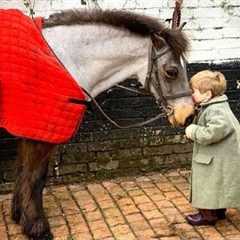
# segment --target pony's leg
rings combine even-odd
[[[11,210],[11,216],[12,220],[16,223],[19,223],[21,215],[21,209],[19,195],[19,189],[21,178],[23,166],[22,165],[22,157],[19,150],[18,151],[16,166],[16,174],[15,172],[16,179],[15,184],[12,201]]]
[[[20,155],[22,159],[22,173],[19,182],[18,200],[19,200],[21,216],[20,223],[23,227],[23,231],[26,235],[35,240],[39,239],[50,239],[51,235],[49,225],[44,215],[42,194],[45,184],[47,176],[48,168],[49,156],[55,145],[47,143],[33,141],[31,140],[22,140],[20,150]]]

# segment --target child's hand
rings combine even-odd
[[[191,126],[190,124],[187,128],[186,126],[185,133],[186,137],[189,139],[191,139]]]

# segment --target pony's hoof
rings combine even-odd
[[[53,237],[50,231],[49,225],[45,218],[40,218],[36,220],[32,222],[33,221],[29,221],[29,223],[26,223],[26,221],[23,225],[23,232],[32,240],[52,240],[53,238]]]
[[[31,240],[53,240],[53,234],[52,236],[51,232],[47,232],[49,233],[45,233],[43,236],[37,237],[33,237],[29,239]]]

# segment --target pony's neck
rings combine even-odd
[[[148,52],[150,41],[150,39],[137,36],[129,32],[107,26],[91,25],[74,25],[72,26],[61,26],[44,29],[43,33],[47,41],[61,61],[72,75],[79,85],[85,89],[94,97],[100,93],[120,82],[121,82],[134,75],[137,76],[139,81],[144,85],[145,78],[147,73],[148,61]]]

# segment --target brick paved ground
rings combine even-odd
[[[214,227],[193,227],[187,224],[184,218],[185,215],[194,211],[191,207],[187,200],[189,185],[187,179],[189,171],[176,170],[163,174],[157,173],[153,173],[137,177],[122,178],[95,183],[79,184],[48,187],[44,195],[45,208],[51,228],[56,240],[131,240],[135,239],[144,240],[152,240],[156,239],[165,240],[202,240],[206,239],[211,240],[219,240],[223,239],[232,240],[240,240],[240,213],[234,209],[229,209],[227,213],[227,219],[221,221]],[[9,216],[9,207],[11,195],[0,195],[0,240],[22,240],[26,239],[21,233],[20,228],[12,223]]]

